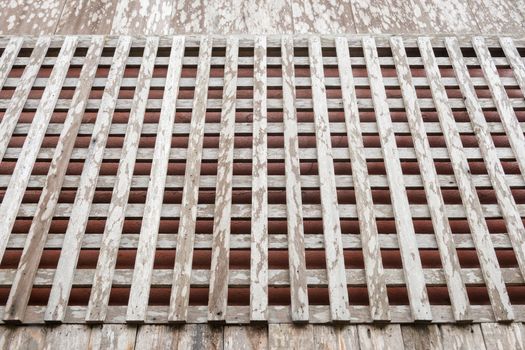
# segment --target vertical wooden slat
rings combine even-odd
[[[337,36],[335,40],[344,110],[353,180],[359,221],[360,233],[363,247],[362,251],[364,260],[366,277],[370,306],[370,314],[374,321],[390,321],[389,304],[381,255],[378,232],[375,216],[372,195],[363,142],[354,81],[347,38]]]
[[[441,126],[458,186],[473,239],[476,249],[495,316],[497,320],[512,320],[513,312],[493,245],[477,192],[472,179],[467,159],[464,152],[462,143],[448,99],[435,58],[429,38],[418,38],[418,44],[423,61]]]
[[[303,219],[300,166],[297,123],[295,82],[294,61],[294,49],[293,36],[283,36],[281,46],[283,85],[283,108],[285,164],[286,197],[287,229],[289,262],[291,307],[291,317],[293,322],[305,322],[309,320],[309,308],[306,271]]]
[[[485,163],[488,174],[504,219],[507,230],[522,276],[525,276],[525,228],[516,203],[510,188],[505,178],[505,173],[502,165],[498,157],[497,150],[492,139],[488,125],[478,100],[474,86],[471,80],[460,49],[457,39],[453,38],[446,38],[445,42],[464,99],[479,146],[481,152]]]
[[[212,37],[202,36],[199,51],[199,63],[196,80],[189,139],[185,174],[176,250],[176,254],[168,320],[172,322],[185,321],[187,314],[193,253],[193,246],[195,234],[200,175],[204,129],[207,101],[208,86],[210,71],[212,44]]]
[[[136,341],[134,345],[136,350],[145,349],[179,349],[176,344],[177,336],[180,331],[168,325],[145,325],[139,327],[137,331]]]
[[[2,89],[5,82],[7,78],[16,59],[20,49],[23,43],[23,37],[12,37],[9,41],[4,50],[0,59],[0,90]]]
[[[224,347],[224,336],[223,327],[211,326],[207,324],[187,324],[178,329],[174,344],[174,348],[181,349],[195,349],[218,350],[222,350]]]
[[[182,67],[182,60],[184,55],[185,41],[183,36],[175,36],[173,38],[164,95],[161,109],[150,178],[142,222],[141,230],[133,274],[133,278],[127,312],[127,321],[141,322],[145,319],[148,303],[152,273],[163,201],[165,184],[172,138],[172,131],[175,118],[176,104]],[[111,286],[111,279],[107,276],[112,276],[115,267],[116,255],[100,263],[100,274],[96,288],[104,283],[104,302],[106,302]],[[112,243],[118,244],[122,227],[120,223],[118,232],[119,238],[111,239]],[[127,180],[131,186],[131,175]],[[130,174],[134,167],[130,167]],[[118,245],[114,247],[118,249]]]
[[[84,167],[81,182],[78,189],[71,217],[75,219],[69,224],[65,234],[59,261],[56,270],[44,318],[47,321],[62,321],[65,315],[66,308],[72,286],[72,282],[79,255],[91,202],[95,189],[99,166],[98,162],[89,162]],[[130,184],[133,172],[143,121],[158,44],[159,38],[148,38],[145,45],[143,61],[140,69],[135,92],[129,116],[127,129],[113,193],[110,211],[105,226],[120,231],[125,217],[124,213],[128,198]],[[102,246],[100,251],[112,253],[111,247]],[[107,275],[103,277],[112,280],[112,275]],[[83,220],[76,219],[82,216]]]
[[[52,221],[55,208],[57,204],[68,165],[89,96],[95,75],[104,45],[104,37],[97,36],[93,38],[80,74],[78,83],[52,160],[32,222],[12,286],[4,315],[4,320],[22,321],[30,295],[33,282]]]
[[[331,141],[330,129],[326,96],[326,89],[324,83],[324,74],[323,61],[320,38],[312,35],[309,39],[309,52],[314,120],[316,136],[317,154],[319,174],[323,228],[325,244],[326,264],[328,278],[330,307],[332,321],[340,321],[349,320],[350,316],[348,295],[339,215]]]
[[[489,349],[505,350],[509,349],[518,350],[525,350],[525,335],[522,329],[523,325],[519,323],[502,324],[494,323],[481,323],[481,328],[486,347]]]
[[[470,349],[485,350],[486,348],[481,329],[479,324],[461,326],[453,324],[445,324],[440,327],[443,349],[459,350]]]
[[[525,177],[525,136],[519,122],[510,100],[502,83],[493,60],[483,38],[484,37],[473,37],[472,43],[477,55],[487,83],[491,92],[495,104],[502,124],[504,128],[510,144],[513,150],[522,175]]]
[[[11,98],[0,125],[0,162],[2,161],[10,140],[19,118],[36,78],[51,42],[51,37],[40,37],[37,42],[33,50],[28,63],[19,81],[16,89]]]
[[[213,233],[212,244],[208,310],[208,321],[224,321],[226,316],[228,293],[230,234],[232,197],[233,157],[235,129],[238,54],[239,50],[238,37],[232,36],[227,38],[224,75],[224,83],[222,101],[221,123],[217,172]]]
[[[525,97],[525,65],[519,53],[514,45],[512,38],[506,37],[500,37],[500,44],[513,70],[515,78],[519,85],[522,92]]]
[[[404,346],[406,350],[418,350],[422,349],[433,350],[444,350],[441,339],[441,334],[438,325],[425,325],[403,324],[401,328]]]
[[[76,47],[78,38],[73,36],[69,36],[65,38],[54,68],[49,78],[48,83],[44,91],[30,128],[19,156],[8,187],[4,195],[2,203],[0,207],[0,236],[0,261],[2,260],[10,234],[14,224],[25,191],[31,174],[32,168],[45,135],[46,130],[54,109]],[[9,133],[2,133],[2,136],[9,138],[16,123],[16,119]],[[48,43],[47,41],[41,45],[47,47]]]
[[[431,321],[432,317],[419,253],[416,241],[415,233],[410,214],[410,208],[406,192],[401,165],[386,95],[383,83],[379,61],[374,39],[366,36],[363,40],[363,47],[373,102],[381,144],[390,192],[401,256],[411,310],[415,321]]]
[[[89,344],[91,333],[91,327],[84,325],[61,325],[47,329],[46,338],[42,348],[46,350],[65,349],[87,349]]]
[[[455,319],[459,321],[466,321],[471,319],[470,304],[464,283],[461,274],[461,268],[458,257],[451,228],[446,213],[445,203],[440,188],[437,172],[433,161],[432,154],[413,82],[409,64],[402,38],[398,37],[392,37],[390,42],[405,107],[406,115],[410,128],[421,175],[429,209],[433,225],[435,237],[437,242]]]
[[[268,338],[269,348],[278,350],[293,349],[315,349],[313,335],[314,327],[311,325],[297,325],[281,323],[282,324],[269,324],[268,333]]]
[[[250,293],[250,320],[255,321],[267,321],[268,293],[268,226],[267,151],[267,121],[266,100],[267,96],[266,77],[266,38],[259,36],[255,38],[254,59],[254,98],[253,121],[253,153],[252,177],[251,246]]]

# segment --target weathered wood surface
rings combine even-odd
[[[92,344],[136,344],[138,327],[123,327],[124,322],[166,325],[171,322],[244,324],[252,322],[283,323],[329,323],[335,320],[353,323],[430,321],[435,325],[404,330],[416,348],[426,333],[438,345],[439,324],[471,320],[475,323],[524,320],[523,221],[525,214],[525,181],[517,153],[525,129],[523,92],[520,85],[524,40],[491,38],[421,39],[402,37],[366,39],[343,36],[335,37],[107,37],[0,38],[3,87],[0,94],[4,157],[0,163],[0,204],[9,220],[2,222],[4,252],[0,272],[0,289],[5,291],[7,304],[0,306],[0,322],[101,324],[89,328]],[[193,327],[190,336],[180,335],[179,328],[161,327],[141,332],[164,334],[173,342],[197,343],[205,336],[224,340],[223,346],[272,342],[261,330],[235,337],[218,332],[216,327]],[[359,329],[350,325],[303,330],[315,348],[336,342],[350,347],[360,343]],[[420,303],[429,313],[414,310],[413,286],[428,293],[429,303]],[[373,334],[400,334],[396,327],[363,331],[363,342],[374,343]],[[66,58],[60,52],[67,40],[76,42]],[[502,331],[511,345],[515,329]],[[26,143],[36,135],[40,141],[29,149]],[[13,197],[14,182],[23,184]],[[70,334],[57,327],[59,338]],[[88,335],[80,327],[70,333]],[[45,115],[45,124],[32,123]]]

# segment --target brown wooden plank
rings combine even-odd
[[[22,321],[30,295],[34,279],[53,217],[53,213],[59,198],[69,161],[82,120],[89,95],[104,45],[104,37],[94,36],[92,41],[79,77],[79,83],[72,99],[72,106],[69,110],[46,178],[38,204],[37,209],[33,217],[24,249],[18,266],[18,270],[12,285],[3,320],[16,321]]]
[[[268,293],[268,217],[267,152],[267,120],[266,99],[267,95],[266,78],[266,37],[258,36],[255,41],[254,64],[254,102],[253,125],[253,143],[252,188],[252,212],[251,229],[252,233],[251,252],[250,305],[251,311],[250,318],[254,321],[267,321]],[[233,151],[231,155],[233,162]]]
[[[145,325],[139,327],[137,332],[136,341],[134,345],[136,350],[143,349],[168,349],[177,348],[176,343],[178,335],[179,330],[178,329],[168,325]]]
[[[169,317],[170,321],[182,321],[186,320],[189,297],[189,290],[193,253],[193,246],[195,234],[195,222],[197,215],[198,193],[203,140],[206,109],[208,84],[210,72],[210,62],[212,47],[212,37],[202,37],[199,52],[200,63],[197,73],[197,79],[192,113],[190,137],[186,157],[187,161],[185,173],[185,180],[182,198],[182,203],[178,233],[177,250],[174,269],[173,284],[171,293]]]
[[[191,324],[187,324],[178,329],[175,342],[178,349],[193,349],[216,350],[220,350],[224,349],[224,334],[222,326],[216,326]]]
[[[444,350],[442,343],[440,330],[437,325],[402,325],[401,328],[403,340],[404,348],[407,350]]]

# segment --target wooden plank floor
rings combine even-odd
[[[525,39],[502,37],[371,37],[352,34],[347,36],[245,36],[104,37],[100,36],[0,37],[0,130],[4,136],[0,166],[0,322],[35,324],[46,322],[123,324],[180,322],[245,324],[256,320],[276,324],[299,322],[360,324],[374,322],[408,323],[423,321],[439,324],[458,322],[525,321],[524,241],[525,199],[523,62],[525,54]],[[143,332],[167,332],[162,328],[144,328]],[[363,328],[344,332],[376,334]]]
[[[152,0],[139,2],[128,0],[48,0],[44,1],[22,0],[0,0],[0,34],[11,35],[94,34],[135,35],[210,34],[220,35],[233,34],[291,34],[318,33],[322,34],[343,33],[428,34],[525,34],[525,0],[308,0],[271,0],[267,1],[247,0]]]
[[[384,350],[411,350],[430,349],[434,350],[479,349],[508,349],[521,350],[525,349],[525,329],[522,323],[501,324],[493,323],[486,323],[479,325],[386,325],[382,326],[366,325],[342,325],[338,326],[274,324],[253,326],[189,325],[179,326],[157,325],[80,325],[0,327],[0,350],[29,349],[33,350],[48,349],[106,349],[125,350],[158,349],[233,350],[244,349],[248,350],[279,349],[305,350],[316,349],[339,350],[379,349]]]

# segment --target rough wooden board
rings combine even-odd
[[[111,35],[168,35],[171,31],[170,26],[174,0],[132,1],[134,0],[122,0],[117,2],[115,13],[112,23],[111,30]]]
[[[210,72],[210,61],[212,49],[212,38],[202,37],[199,52],[200,63],[197,73],[197,78],[191,122],[191,137],[188,144],[187,161],[185,173],[185,180],[182,198],[183,203],[178,232],[177,249],[173,278],[173,287],[171,293],[169,318],[173,321],[185,321],[189,299],[189,287],[191,272],[193,249],[197,212],[199,185],[205,119],[209,76]]]
[[[260,350],[268,349],[268,330],[267,326],[254,326],[243,325],[239,326],[224,326],[224,350],[236,350],[240,349],[247,350]]]
[[[392,324],[394,325],[379,326],[369,325],[358,325],[357,328],[359,336],[359,342],[362,349],[373,349],[396,350],[401,350],[405,349],[402,341],[398,341],[402,339],[401,326]]]
[[[515,79],[516,79],[524,96],[525,96],[525,65],[518,52],[513,42],[512,38],[506,37],[501,37],[500,42],[501,46],[514,72]]]
[[[290,277],[292,320],[297,321],[307,321],[309,317],[308,312],[308,300],[306,276],[306,270],[302,206],[300,166],[297,123],[297,113],[295,108],[296,94],[294,84],[295,78],[293,62],[293,38],[289,36],[284,36],[281,45],[283,80],[283,110],[285,161],[285,174],[288,248]]]
[[[60,325],[56,326],[50,326],[46,330],[46,336],[43,349],[47,350],[64,349],[87,349],[89,344],[91,332],[91,327],[84,325]]]
[[[222,350],[224,347],[224,332],[223,327],[219,326],[188,324],[179,328],[177,334],[175,341],[176,347],[178,349],[193,349],[216,350]]]
[[[193,1],[189,0],[177,0],[172,15],[172,33],[199,34],[247,34],[280,34],[293,32],[291,4],[286,0],[273,0],[261,2],[254,0],[243,1],[229,0],[224,1],[202,0]]]
[[[300,325],[278,324],[270,324],[269,327],[269,340],[268,340],[270,349],[283,350],[291,349],[295,350],[304,349],[314,349],[314,342],[313,335],[314,327],[310,325]]]
[[[164,325],[153,325],[151,326],[143,327],[139,327],[137,333],[135,347],[136,350],[143,349],[169,349],[176,348],[177,337],[179,336],[179,329]]]
[[[406,350],[444,350],[442,343],[440,331],[438,325],[405,325],[401,327],[404,346]]]
[[[444,325],[440,326],[443,349],[457,350],[472,349],[484,350],[486,349],[480,325],[467,325],[463,326],[459,325]]]
[[[12,286],[6,306],[7,310],[3,319],[22,321],[30,295],[33,282],[43,250],[49,229],[51,225],[54,210],[57,204],[69,161],[82,119],[93,81],[98,67],[98,63],[104,47],[104,38],[95,36],[87,54],[87,60],[81,71],[79,78],[79,83],[73,97],[72,107],[68,112],[47,176],[38,204],[37,210],[33,218],[24,250],[20,259],[16,276]]]
[[[235,121],[239,47],[237,37],[230,37],[227,42],[223,95],[223,106],[221,112],[221,130],[219,142],[219,150],[217,170],[217,180],[215,197],[211,270],[208,309],[208,317],[210,321],[225,321],[228,298],[228,280],[230,247],[231,213],[233,185],[232,181],[233,173],[233,155],[235,131]],[[254,258],[258,255],[252,254],[251,264],[257,266],[261,261]],[[253,224],[252,231],[260,232],[260,228]]]
[[[388,310],[388,299],[378,237],[378,231],[373,209],[374,206],[366,161],[364,157],[364,148],[355,88],[350,60],[348,43],[345,38],[337,37],[336,42],[336,49],[339,62],[338,69],[340,75],[346,122],[352,173],[355,178],[355,192],[361,237],[363,244],[363,254],[367,278],[367,285],[373,320],[388,321],[390,317]]]
[[[428,33],[452,33],[456,34],[477,33],[480,31],[478,24],[469,4],[468,1],[444,0],[434,1],[436,0],[418,0],[422,10],[428,20],[429,26],[427,30]]]
[[[442,263],[444,267],[450,299],[453,307],[456,320],[463,321],[470,319],[470,304],[465,286],[461,276],[461,268],[454,243],[452,231],[448,219],[444,214],[445,210],[445,203],[439,185],[437,172],[431,154],[431,149],[425,128],[421,111],[417,98],[417,94],[412,81],[411,69],[407,61],[407,56],[402,39],[394,36],[391,40],[391,47],[396,64],[396,68],[405,104],[405,110],[410,127],[415,151],[418,159],[421,176],[425,179],[423,183],[430,212]]]
[[[135,348],[137,331],[137,327],[132,325],[103,324],[105,325],[96,326],[92,327],[90,343],[90,349],[99,350],[105,349],[126,350],[131,350]],[[144,336],[144,333],[140,334]]]
[[[386,93],[381,78],[381,69],[378,62],[378,55],[374,39],[366,36],[363,40],[363,49],[367,64],[367,71],[371,81],[371,90],[378,127],[387,176],[390,189],[390,195],[395,218],[396,231],[400,247],[400,252],[405,274],[408,296],[415,320],[431,320],[432,318],[419,252],[416,244],[413,222],[407,214],[409,210],[409,204],[405,185],[403,180],[401,164],[393,131],[390,111],[386,103]]]
[[[298,34],[310,33],[329,34],[356,33],[352,11],[351,0],[291,0],[291,4],[293,13],[293,24],[294,32]]]
[[[250,287],[250,303],[251,313],[250,318],[255,321],[267,321],[268,291],[267,285],[268,275],[268,217],[267,158],[267,112],[266,103],[267,91],[266,80],[267,76],[266,53],[266,37],[257,37],[255,47],[254,78],[255,82],[254,87],[253,135],[252,148],[253,155],[252,174],[252,205],[251,228],[252,234],[250,264],[251,268]],[[230,158],[233,163],[233,151]]]
[[[45,343],[47,329],[39,326],[27,326],[22,327],[9,327],[11,328],[2,327],[0,339],[0,349],[4,350],[25,349],[42,349]]]
[[[67,0],[56,29],[56,34],[82,34],[86,35],[93,34],[101,34],[105,35],[110,34],[113,18],[118,1],[114,0]]]
[[[380,1],[368,0],[352,0],[352,5],[357,33],[386,33],[393,34],[416,33],[428,32],[429,28],[424,10],[417,0],[384,0]]]
[[[525,30],[525,14],[518,9],[524,5],[520,0],[468,0],[468,3],[481,29],[481,33],[486,34],[495,34],[493,33],[507,34],[511,35],[517,33],[523,33]]]
[[[14,34],[21,35],[51,35],[55,33],[56,27],[61,15],[66,0],[2,0],[0,3],[1,12],[0,13],[0,34],[5,35],[10,35]]]
[[[486,323],[482,323],[481,328],[487,349],[503,350],[510,349],[521,350],[525,349],[525,335],[523,325],[516,323],[508,324]]]
[[[434,99],[445,138],[450,154],[450,158],[459,189],[466,212],[470,228],[484,275],[488,293],[494,310],[495,316],[498,320],[512,320],[514,316],[507,290],[503,280],[495,251],[489,237],[490,235],[477,192],[472,180],[469,167],[451,109],[447,103],[448,99],[445,89],[441,80],[439,69],[435,62],[433,49],[428,38],[419,38],[418,40],[421,54],[425,62],[425,70],[431,83],[431,91]]]

